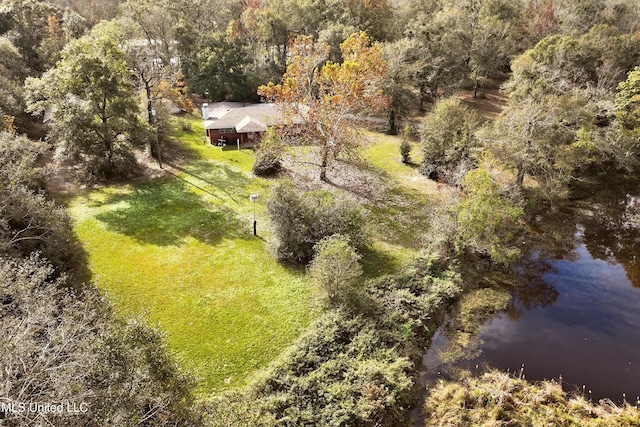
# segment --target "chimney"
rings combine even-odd
[[[205,120],[209,120],[209,112],[208,103],[203,103],[202,107],[202,111],[203,119]]]

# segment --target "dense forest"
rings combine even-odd
[[[40,425],[374,426],[409,425],[410,410],[417,405],[416,373],[425,346],[447,313],[458,314],[457,328],[471,330],[489,314],[505,308],[521,271],[510,268],[530,255],[521,242],[530,239],[530,224],[537,211],[552,210],[606,182],[635,182],[640,168],[640,4],[639,0],[408,0],[192,0],[54,0],[0,0],[0,323],[4,335],[0,343],[0,426]],[[176,134],[200,141],[189,127],[201,102],[277,103],[285,120],[304,116],[306,126],[270,128],[251,154],[251,170],[244,175],[224,169],[229,182],[256,179],[268,193],[263,214],[269,223],[264,255],[314,289],[315,315],[286,349],[238,387],[204,394],[197,387],[198,379],[176,359],[161,326],[156,330],[144,316],[117,311],[96,281],[98,276],[68,206],[91,189],[159,182],[177,200],[190,201],[179,186],[155,179],[177,173],[189,157]],[[398,141],[380,162],[415,171],[435,192],[399,191],[388,174],[376,181],[363,149],[370,133]],[[114,227],[143,241],[145,232],[188,234],[209,244],[216,238],[201,222],[177,226],[188,214],[161,224],[161,209],[174,199],[150,200],[136,219],[141,229],[132,232],[120,217]],[[611,425],[638,425],[640,414],[627,405],[619,416],[597,405],[580,401],[582,418],[570,412],[567,395],[541,383],[544,404],[554,403],[555,421],[600,419]],[[473,400],[453,384],[440,384],[425,406],[428,425],[473,422],[459,410]],[[90,410],[72,414],[20,411],[6,404],[84,402]],[[524,381],[491,373],[485,377],[504,386],[504,399],[523,400]],[[400,263],[379,247],[385,232],[398,241],[410,241]],[[525,425],[535,416],[485,404],[498,420],[517,419]],[[221,216],[234,228],[230,211],[197,204],[212,222]],[[491,394],[496,386],[472,383],[479,393]]]

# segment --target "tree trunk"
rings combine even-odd
[[[525,169],[523,165],[519,165],[517,171],[516,183],[520,189],[521,187],[522,189],[525,173]]]
[[[320,180],[324,182],[327,182],[326,171],[327,171],[328,161],[328,157],[329,153],[327,149],[323,148],[321,151],[321,155],[320,174]]]
[[[478,79],[476,78],[475,80],[473,96],[474,99],[477,98],[478,83]]]
[[[149,82],[145,81],[145,93],[147,100],[147,105],[148,123],[151,125],[153,121],[152,109],[151,90]]]
[[[103,99],[100,108],[100,117],[102,124],[102,130],[103,134],[101,136],[104,144],[105,152],[106,153],[109,166],[109,169],[113,170],[113,158],[114,152],[113,139],[107,124],[108,120],[106,113],[107,99],[106,91],[103,95]]]
[[[160,141],[157,132],[155,132],[155,138],[156,156],[158,163],[160,169],[163,169],[161,151]]]
[[[394,108],[391,108],[389,113],[388,120],[388,134],[393,135],[397,135],[396,120],[396,113]]]
[[[147,108],[148,122],[150,126],[155,126],[155,122],[153,114],[152,102],[151,95],[151,90],[150,81],[144,80],[145,88],[145,93],[147,101]],[[158,140],[156,135],[155,143],[152,141],[149,146],[149,151],[151,156],[157,159],[160,163],[160,157]]]

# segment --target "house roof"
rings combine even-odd
[[[228,113],[231,109],[235,109],[245,107],[246,104],[238,102],[217,102],[215,103],[208,103],[209,116],[211,121],[217,120]]]
[[[216,109],[217,116],[211,116],[213,119],[205,121],[205,129],[225,129],[234,128],[238,133],[255,132],[263,132],[270,126],[278,125],[283,123],[279,106],[275,104],[262,103],[264,104],[254,104],[237,108],[229,107],[225,109]],[[302,123],[302,119],[296,118],[293,123]]]
[[[268,126],[263,122],[251,117],[247,116],[238,123],[235,127],[236,131],[240,133],[255,132],[262,132],[266,131]]]

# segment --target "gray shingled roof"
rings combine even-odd
[[[261,132],[266,131],[267,127],[280,124],[282,123],[281,116],[278,105],[274,104],[262,103],[264,104],[254,104],[242,107],[234,108],[229,108],[227,112],[222,115],[216,120],[209,120],[205,121],[205,129],[225,129],[234,128],[238,133],[253,132]],[[301,120],[294,120],[295,123],[301,123]]]
[[[236,131],[240,133],[257,132],[262,132],[266,131],[268,126],[264,123],[254,118],[248,116],[241,120],[235,127]]]
[[[255,121],[260,122],[265,125],[265,129],[260,130],[266,130],[266,126],[278,124],[278,107],[274,104],[256,104],[243,107],[229,109],[227,113],[223,115],[217,120],[213,121],[206,126],[206,129],[212,129],[235,128],[247,118],[251,121]],[[252,131],[244,131],[248,132]]]

